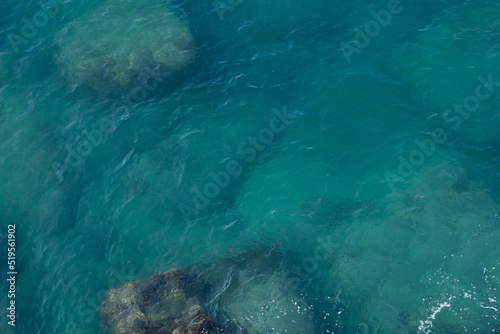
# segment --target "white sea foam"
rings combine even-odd
[[[434,307],[431,309],[432,313],[425,321],[420,321],[419,332],[420,333],[430,334],[430,328],[432,328],[433,324],[433,320],[435,320],[437,315],[443,308],[447,307],[451,307],[450,303],[445,302],[440,304],[439,305],[438,307]]]

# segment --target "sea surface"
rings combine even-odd
[[[152,11],[173,10],[188,21],[197,57],[174,82],[164,82],[124,108],[114,108],[131,92],[107,96],[71,80],[60,63],[60,33],[73,21],[85,15],[105,23],[114,13],[98,11],[103,0],[60,1],[45,21],[40,13],[44,2],[3,0],[0,5],[0,232],[1,254],[0,333],[49,334],[107,333],[99,311],[109,289],[175,268],[215,278],[202,301],[216,321],[237,333],[364,333],[500,333],[500,3],[492,0],[350,0],[219,0],[157,1]],[[8,324],[7,243],[8,225],[15,225],[16,256],[15,327]],[[123,24],[123,33],[113,37],[127,39],[127,28],[148,18],[140,16]],[[37,22],[36,32],[25,27],[27,23]]]

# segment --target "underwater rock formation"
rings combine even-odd
[[[182,270],[174,269],[164,273],[154,275],[142,281],[130,282],[109,291],[100,315],[106,323],[109,334],[154,334],[158,333],[181,334],[225,334],[232,333],[251,334],[280,333],[305,334],[322,331],[321,324],[314,320],[324,319],[325,315],[311,305],[309,282],[302,277],[286,268],[296,260],[283,254],[276,246],[270,247],[253,247],[246,251],[206,262],[191,265]]]
[[[218,316],[226,327],[237,333],[259,334],[274,333],[304,334],[324,332],[315,327],[316,310],[311,306],[311,301],[307,298],[309,290],[307,286],[309,282],[288,268],[295,261],[275,245],[271,247],[256,246],[240,253],[217,260],[211,264],[207,264],[205,270],[195,269],[211,287],[208,308],[217,310]]]
[[[340,225],[332,235],[334,241],[341,245],[333,255],[330,278],[324,285],[341,288],[341,299],[347,310],[345,317],[348,324],[359,324],[365,333],[425,333],[494,332],[498,323],[498,295],[495,290],[498,285],[498,259],[500,255],[497,245],[500,235],[497,216],[500,208],[490,195],[476,180],[468,178],[468,171],[458,161],[423,167],[417,171],[403,192],[391,193],[376,204],[383,209],[381,216],[363,217],[350,224]],[[479,259],[476,254],[483,254]]]
[[[110,324],[109,333],[115,334],[154,333],[195,334],[201,333],[212,334],[225,332],[218,327],[200,303],[199,297],[202,291],[202,286],[195,281],[194,277],[176,269],[173,269],[167,272],[153,275],[146,280],[127,283],[110,291],[104,305],[101,315]]]
[[[143,86],[152,85],[152,76],[157,82],[167,80],[194,61],[195,51],[187,20],[179,17],[172,9],[159,2],[154,3],[142,1],[123,1],[109,0],[94,11],[85,14],[70,23],[57,33],[55,41],[59,47],[58,62],[64,73],[71,82],[88,86],[98,91],[115,89],[122,90],[130,89],[139,83]]]

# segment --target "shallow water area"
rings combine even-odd
[[[500,179],[498,42],[498,3],[489,0],[469,1],[302,1],[155,1],[154,5],[127,0],[89,1],[26,1],[21,3],[8,0],[0,5],[0,126],[0,244],[7,245],[7,225],[16,224],[16,327],[7,323],[8,284],[0,285],[0,333],[111,333],[100,313],[108,290],[176,268],[193,274],[207,285],[197,298],[216,323],[231,333],[259,334],[270,333],[492,333],[500,331]],[[358,50],[346,57],[344,42]],[[38,24],[27,38],[25,23]],[[364,45],[360,43],[360,31],[367,35]]]

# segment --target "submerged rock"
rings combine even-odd
[[[391,193],[374,204],[381,208],[382,215],[362,217],[350,224],[339,225],[332,234],[332,241],[340,245],[332,257],[330,279],[324,285],[339,289],[341,300],[347,311],[342,315],[347,323],[358,326],[366,333],[425,333],[494,332],[498,323],[498,267],[499,249],[493,245],[498,245],[500,233],[497,222],[500,206],[476,180],[468,177],[468,171],[453,156],[447,155],[451,162],[430,164],[418,170],[408,182],[404,191]]]
[[[148,87],[153,85],[151,77],[157,82],[170,79],[187,65],[194,61],[195,50],[187,19],[178,17],[174,11],[162,2],[130,1],[109,0],[94,11],[85,14],[70,23],[57,33],[55,41],[59,48],[58,61],[66,76],[76,84],[83,84],[98,91],[118,89],[130,89],[140,84]]]
[[[187,334],[193,334],[204,333],[208,334],[225,333],[217,325],[200,303],[199,297],[203,288],[195,281],[194,277],[176,269],[173,269],[167,272],[153,275],[146,280],[127,283],[110,291],[104,305],[101,315],[109,323],[109,333],[114,334],[164,333]]]
[[[275,246],[271,247],[255,247],[234,256],[229,256],[217,261],[199,274],[211,285],[210,301],[206,307],[217,311],[223,325],[237,333],[259,334],[276,333],[301,334],[320,332],[315,326],[316,311],[311,303],[309,296],[308,281],[298,274],[291,271],[289,267],[294,262]]]

